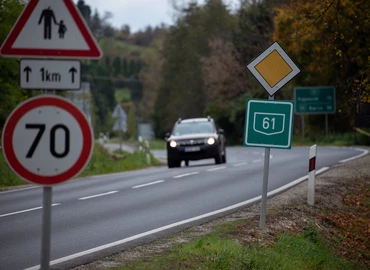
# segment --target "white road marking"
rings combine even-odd
[[[0,218],[3,217],[19,214],[28,212],[38,210],[43,208],[42,205],[41,207],[37,207],[24,210],[14,212],[0,215]],[[52,206],[57,206],[62,204],[59,203],[55,203],[55,204],[50,205]]]
[[[152,185],[164,182],[164,180],[159,180],[157,181],[145,184],[139,185],[132,187],[134,189],[143,187]]]
[[[217,167],[209,169],[206,171],[211,171],[209,172],[214,171],[215,171],[227,168],[225,167]]]
[[[250,164],[248,162],[244,162],[242,163],[235,164],[232,166],[236,167]]]
[[[263,161],[260,159],[256,160],[253,160],[252,163],[257,163]]]
[[[368,154],[370,152],[367,150],[359,148],[355,148],[355,150],[360,151],[364,152],[363,153],[359,155],[346,159],[338,161],[340,162],[338,163],[345,163],[345,162],[353,160],[359,158]]]
[[[90,196],[80,198],[77,200],[85,200],[98,197],[109,195],[113,194],[118,192],[118,190],[114,191],[112,191],[105,193],[98,194]]]
[[[180,175],[175,176],[172,178],[180,178],[193,175],[200,173],[198,172],[191,172],[193,173],[188,173]]]

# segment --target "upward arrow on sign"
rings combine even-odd
[[[30,56],[38,58],[52,57],[57,58],[100,58],[102,53],[98,45],[72,0],[30,0],[20,16],[0,49],[0,54],[9,57],[25,57]]]

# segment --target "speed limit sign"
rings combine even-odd
[[[90,124],[81,110],[68,100],[57,96],[44,95],[33,98],[27,100],[15,108],[8,118],[5,124],[2,136],[2,144],[5,157],[9,165],[15,173],[25,180],[35,184],[46,185],[54,185],[69,180],[81,172],[87,164],[90,159],[93,148],[93,133]]]

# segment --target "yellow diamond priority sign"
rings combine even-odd
[[[250,63],[247,67],[269,94],[271,97],[281,88],[299,73],[301,71],[299,69],[280,46],[277,42],[275,42],[261,54]]]

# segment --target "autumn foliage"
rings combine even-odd
[[[290,4],[277,9],[277,14],[275,18],[276,28],[274,39],[278,40],[286,50],[293,54],[297,63],[303,71],[297,80],[298,84],[315,86],[320,85],[335,85],[340,98],[345,102],[341,103],[339,109],[350,109],[344,105],[355,105],[361,102],[370,102],[370,85],[369,78],[370,72],[369,68],[370,60],[370,0],[294,0]],[[346,99],[351,101],[346,103]]]
[[[343,207],[326,215],[319,215],[322,222],[327,224],[326,228],[328,229],[322,233],[335,245],[341,256],[345,257],[349,260],[356,262],[361,261],[370,266],[370,199],[370,180],[363,178],[351,184],[348,188],[347,193],[343,198]]]

